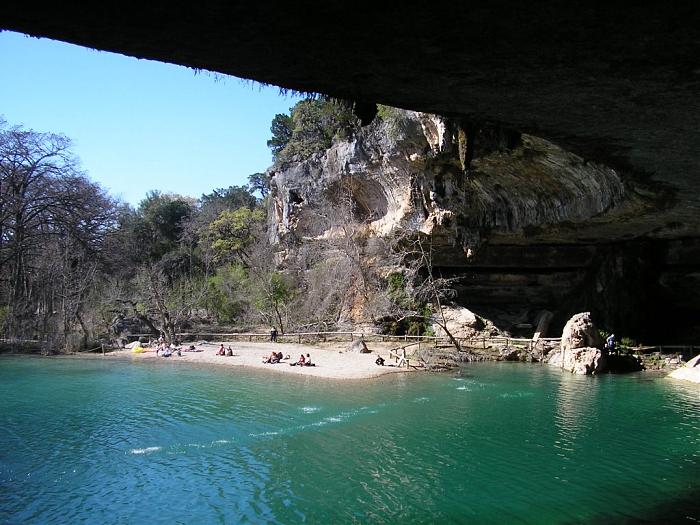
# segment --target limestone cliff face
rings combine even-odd
[[[453,122],[433,115],[397,111],[392,119],[376,119],[372,125],[363,129],[351,140],[336,143],[328,150],[309,159],[271,169],[271,242],[276,243],[290,235],[302,238],[322,235],[318,213],[323,201],[331,201],[342,187],[351,195],[356,216],[373,235],[388,235],[405,228],[435,235],[446,245],[459,247],[465,254],[475,253],[483,241],[493,234],[524,236],[542,227],[587,221],[620,205],[626,196],[622,178],[613,169],[587,162],[541,139],[523,134],[511,148],[482,133],[474,132],[476,145],[483,138],[481,152],[474,146],[477,156],[465,167],[465,150],[469,141]]]
[[[489,319],[504,332],[532,335],[530,329],[543,309],[554,312],[552,335],[556,335],[573,312],[590,309],[599,325],[620,333],[669,340],[665,332],[654,327],[654,321],[668,317],[676,301],[685,318],[697,313],[698,268],[677,267],[688,263],[680,253],[696,253],[699,244],[691,239],[679,247],[677,241],[655,240],[653,230],[643,239],[625,227],[650,207],[645,189],[626,180],[624,175],[606,166],[587,161],[535,136],[517,134],[496,128],[467,128],[458,121],[422,113],[394,110],[358,132],[351,140],[335,142],[331,148],[310,158],[270,167],[270,242],[281,255],[301,242],[335,235],[326,218],[348,200],[354,221],[361,224],[369,237],[423,233],[432,234],[435,269],[445,276],[457,278],[456,302]],[[685,281],[697,284],[691,287],[675,286]]]

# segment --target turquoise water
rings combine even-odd
[[[506,364],[473,364],[454,374],[394,375],[373,380],[343,383],[250,371],[92,360],[1,358],[0,363],[0,523],[194,523],[611,523],[664,522],[695,523],[700,520],[700,388],[645,375],[577,377],[538,365]]]

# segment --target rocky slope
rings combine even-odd
[[[658,192],[652,201],[649,190],[607,166],[587,161],[542,139],[497,128],[472,128],[457,120],[419,113],[391,109],[348,140],[335,142],[328,151],[271,168],[270,240],[281,254],[305,241],[334,235],[322,218],[344,198],[350,199],[353,220],[360,223],[370,237],[424,234],[432,236],[434,268],[442,275],[457,278],[457,303],[494,322],[501,331],[529,336],[541,310],[553,311],[552,333],[557,333],[573,312],[590,310],[599,326],[648,340],[681,339],[693,331],[700,303],[700,242],[696,239],[668,240],[630,235],[624,224],[659,204]],[[667,319],[688,320],[681,330],[669,331]]]

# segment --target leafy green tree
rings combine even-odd
[[[155,190],[148,193],[146,197],[139,205],[136,220],[133,225],[136,236],[142,246],[142,253],[146,254],[152,261],[160,260],[165,254],[178,248],[178,242],[182,234],[185,221],[192,215],[194,207],[192,202],[180,196],[162,193]]]
[[[248,176],[249,186],[251,192],[258,192],[261,196],[264,200],[269,192],[269,182],[267,177],[265,173],[261,173],[257,172]]]
[[[258,201],[247,184],[242,186],[230,186],[227,188],[221,188],[213,190],[211,194],[204,194],[200,199],[201,208],[206,208],[210,207],[214,208],[219,212],[225,209],[234,210],[241,207],[254,208],[258,203]]]
[[[276,114],[272,121],[270,130],[272,134],[272,138],[267,141],[267,145],[271,150],[274,158],[276,158],[279,154],[288,144],[292,136],[293,123],[290,115],[284,114]]]
[[[223,211],[216,220],[209,224],[206,235],[217,259],[221,261],[236,259],[244,263],[248,263],[248,248],[254,243],[262,229],[265,219],[265,211],[259,208],[251,209],[242,207],[233,211],[229,210]]]
[[[303,159],[330,147],[334,138],[348,138],[358,126],[358,121],[349,105],[344,102],[333,99],[306,99],[299,102],[290,109],[291,116],[278,114],[273,121],[272,129],[273,137],[268,143],[276,161],[285,162],[295,157]]]

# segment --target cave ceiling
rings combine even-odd
[[[303,92],[318,92],[363,103],[379,103],[462,118],[478,124],[494,124],[543,137],[592,161],[603,162],[618,170],[656,203],[651,209],[625,221],[626,235],[668,237],[700,235],[700,3],[626,7],[598,2],[425,2],[418,4],[346,2],[233,2],[220,0],[193,2],[55,2],[41,6],[15,2],[4,5],[0,28],[61,40],[93,48],[238,76]]]

